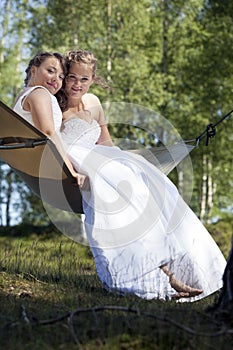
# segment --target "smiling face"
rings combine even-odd
[[[72,99],[76,99],[80,100],[83,95],[88,92],[89,89],[93,82],[93,77],[92,66],[88,64],[84,63],[80,63],[72,62],[71,66],[70,67],[69,72],[66,78],[66,88],[65,88],[68,98],[68,100]]]
[[[50,57],[46,59],[37,67],[38,66],[32,66],[31,69],[31,77],[28,86],[33,86],[38,85],[43,86],[48,89],[50,93],[54,95],[60,90],[62,86],[62,82],[64,78],[64,72],[60,62],[59,61],[56,57]]]

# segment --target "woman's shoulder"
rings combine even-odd
[[[35,96],[39,95],[42,96],[46,96],[50,98],[53,96],[45,87],[38,85],[39,86],[34,86],[31,88],[29,88],[28,96],[30,94],[31,96]]]
[[[25,100],[27,97],[27,99],[31,96],[42,95],[47,96],[51,95],[50,92],[44,87],[39,85],[37,86],[27,87],[22,90],[18,95],[16,99],[15,104],[20,100]]]
[[[55,106],[55,103],[57,103],[56,97],[51,94],[45,87],[38,85],[39,86],[27,87],[22,91],[21,92],[16,99],[14,106],[14,110],[19,112],[21,109],[25,112],[29,112],[31,109],[31,105],[37,106],[35,105],[39,106],[41,105],[41,101],[43,101],[43,105],[49,106],[50,105]]]
[[[99,98],[95,95],[91,93],[87,93],[81,98],[83,98],[83,102],[85,106],[92,106],[99,105],[101,104]]]

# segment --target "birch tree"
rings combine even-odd
[[[5,100],[11,102],[15,93],[13,88],[20,87],[14,79],[22,76],[22,72],[26,67],[26,62],[35,52],[43,50],[55,50],[63,52],[75,48],[80,47],[93,51],[98,60],[98,74],[107,79],[113,89],[110,93],[93,86],[92,92],[98,94],[102,102],[122,102],[136,104],[157,112],[170,121],[185,139],[194,138],[200,134],[210,122],[214,122],[231,109],[233,65],[232,51],[227,48],[233,45],[232,14],[232,5],[217,1],[192,0],[188,2],[167,0],[143,0],[139,1],[107,0],[76,1],[72,0],[59,0],[21,1],[6,0],[1,2],[3,16],[5,20],[1,37],[1,78],[5,79],[1,93]],[[227,121],[223,126],[219,124],[216,137],[206,147],[203,143],[191,154],[195,177],[191,207],[205,220],[210,221],[214,217],[222,217],[223,213],[228,211],[233,193],[232,156],[230,151],[232,140],[232,125]],[[186,173],[180,173],[178,177],[171,175],[182,191],[186,191],[187,184]],[[121,137],[132,135],[132,129],[125,125],[119,125],[118,130],[113,128],[112,132]],[[145,146],[153,143],[153,137],[137,130],[133,137],[143,141]],[[9,18],[16,23],[21,24],[16,31],[9,29]],[[203,175],[203,160],[206,156],[208,160],[205,172],[207,181]],[[162,129],[153,131],[162,137]],[[10,3],[10,11],[4,10]],[[14,38],[14,45],[9,45]]]

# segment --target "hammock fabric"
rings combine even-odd
[[[31,189],[36,194],[44,201],[54,207],[67,211],[72,211],[76,213],[82,213],[82,199],[79,187],[74,185],[74,179],[64,162],[54,143],[45,135],[3,103],[0,100],[0,121],[1,125],[0,138],[0,158],[8,164],[25,182]],[[141,155],[156,166],[167,175],[198,145],[200,139],[207,134],[207,138],[214,136],[215,132],[214,125],[211,124],[197,139],[176,144],[166,147],[153,147],[149,149],[139,149],[130,151]],[[194,145],[187,144],[192,142],[195,141]]]
[[[0,138],[0,158],[6,162],[25,182],[31,189],[36,194],[40,197],[47,203],[62,210],[71,211],[82,213],[82,205],[81,194],[78,186],[74,186],[74,180],[70,172],[66,166],[54,143],[45,135],[0,101],[0,121],[1,125]]]

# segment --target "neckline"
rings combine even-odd
[[[71,117],[69,118],[64,121],[63,120],[63,124],[64,124],[71,120],[78,120],[85,123],[85,124],[92,125],[95,121],[98,125],[98,123],[94,118],[90,121],[92,122],[88,122],[87,120],[77,117]]]
[[[90,111],[84,109],[82,109],[78,111],[71,111],[71,113],[69,109],[68,108],[68,113],[67,117],[68,117],[66,121],[70,120],[71,119],[77,119],[75,118],[82,120],[90,125],[92,124],[94,119]],[[83,107],[84,107],[84,104],[82,101]],[[64,114],[66,115],[66,111]]]

